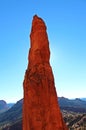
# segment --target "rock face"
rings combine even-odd
[[[68,130],[63,120],[62,115],[60,111],[59,104],[58,106],[57,96],[54,83],[54,79],[52,71],[52,69],[49,63],[50,55],[49,44],[48,37],[46,31],[46,26],[43,20],[37,16],[35,15],[33,18],[32,24],[32,28],[30,37],[31,47],[29,51],[29,55],[28,60],[29,61],[27,69],[25,75],[24,84],[23,82],[24,92],[23,113],[23,130]]]

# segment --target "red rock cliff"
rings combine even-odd
[[[27,69],[25,75],[24,84],[23,82],[24,92],[23,113],[23,130],[68,130],[62,118],[62,114],[61,114],[57,99],[57,97],[54,83],[54,79],[52,71],[52,69],[49,62],[50,56],[49,44],[48,37],[46,31],[46,26],[43,20],[37,16],[35,15],[33,18],[32,24],[32,28],[30,37],[31,43],[31,47],[29,52],[28,61],[29,61]]]

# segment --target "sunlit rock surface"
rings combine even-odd
[[[50,56],[49,43],[47,34],[46,30],[46,26],[43,20],[36,15],[33,17],[32,26],[30,37],[30,47],[28,59],[28,66],[26,71],[23,85],[24,89],[24,93],[23,112],[23,130],[68,130],[63,120],[58,103],[57,98],[58,100],[57,96],[54,82],[54,78],[53,76],[52,69],[49,62]]]

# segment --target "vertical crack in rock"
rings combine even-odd
[[[68,130],[63,120],[58,103],[58,98],[56,92],[54,83],[54,79],[52,71],[52,69],[49,62],[50,56],[49,43],[47,34],[46,30],[46,26],[43,20],[36,15],[33,17],[32,26],[30,37],[30,47],[28,59],[28,66],[26,71],[23,85],[24,89],[24,93],[23,112],[23,130]]]

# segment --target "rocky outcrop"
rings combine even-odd
[[[23,112],[23,130],[68,130],[63,120],[62,115],[60,111],[59,105],[57,100],[57,96],[54,83],[54,79],[52,71],[52,69],[49,62],[50,56],[49,43],[47,34],[46,30],[46,26],[43,20],[37,16],[35,15],[33,18],[32,24],[32,28],[30,38],[31,41],[29,42],[31,43],[29,52],[28,61],[29,61],[28,66],[26,71],[23,85],[24,89],[24,93]]]

